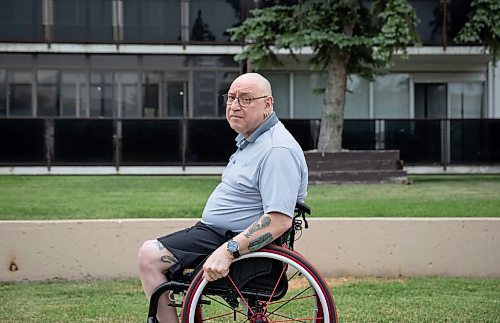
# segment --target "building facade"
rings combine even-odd
[[[234,133],[225,123],[222,97],[235,77],[246,70],[245,64],[234,61],[234,55],[241,51],[242,44],[231,42],[227,29],[242,22],[253,8],[271,5],[276,1],[232,0],[18,0],[1,2],[0,8],[0,166],[25,166],[106,165],[118,167],[136,165],[223,165],[234,149]],[[409,60],[396,56],[391,72],[370,82],[353,75],[348,82],[343,142],[346,149],[399,149],[406,165],[500,165],[500,67],[490,62],[490,56],[477,46],[457,46],[452,39],[463,26],[471,9],[468,1],[412,0],[420,21],[418,29],[424,46],[409,48]],[[260,71],[272,82],[277,114],[296,137],[304,150],[314,149],[317,141],[323,96],[317,91],[325,85],[325,74],[321,71],[311,71],[306,64],[286,63],[278,68],[270,68]],[[301,56],[306,62],[308,52]]]

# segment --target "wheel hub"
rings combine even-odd
[[[253,323],[268,323],[269,321],[265,314],[261,313],[256,313],[250,318],[250,322]]]

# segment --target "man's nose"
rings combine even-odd
[[[237,99],[235,99],[229,107],[231,108],[229,109],[236,110],[241,110],[241,105],[240,107],[239,100]]]

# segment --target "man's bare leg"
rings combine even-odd
[[[172,266],[177,263],[177,259],[157,240],[148,240],[143,244],[139,250],[138,260],[139,262],[139,273],[142,285],[148,301],[149,301],[153,292],[158,285],[167,281],[166,277],[164,273]],[[175,323],[179,322],[175,307],[169,306],[168,291],[160,297],[158,304],[157,319],[162,323]]]

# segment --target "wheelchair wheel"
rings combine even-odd
[[[337,316],[334,301],[329,288],[324,280],[307,260],[299,254],[282,247],[270,245],[260,250],[247,254],[236,260],[231,266],[229,275],[226,279],[226,286],[221,282],[208,283],[202,276],[201,271],[196,275],[185,294],[182,308],[181,321],[185,323],[216,322],[248,322],[252,323],[269,322],[337,322]],[[268,286],[265,291],[258,288],[269,284],[268,274],[265,283],[260,278],[256,278],[252,281],[245,280],[245,286],[240,286],[242,280],[238,280],[233,269],[240,262],[246,262],[244,266],[246,273],[250,272],[247,264],[256,260],[272,262],[280,264],[277,270],[275,265],[272,270],[275,280],[272,286]]]

